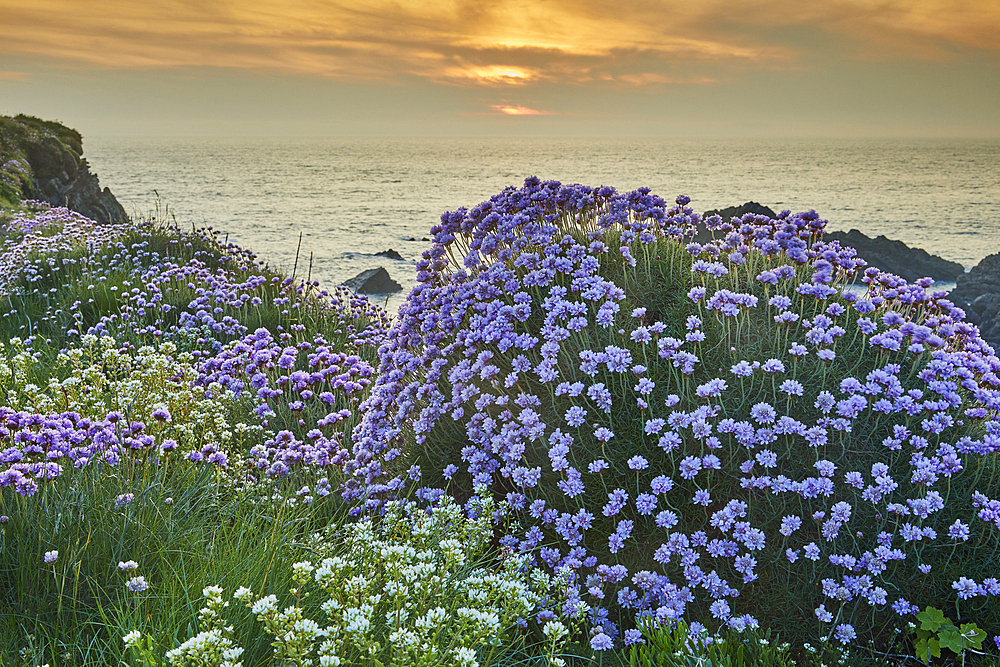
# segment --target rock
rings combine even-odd
[[[380,268],[367,270],[344,282],[345,286],[359,294],[381,294],[399,291],[402,289],[401,285],[394,281],[383,267],[378,267]]]
[[[0,191],[0,200],[13,204],[23,198],[42,200],[54,206],[64,206],[103,224],[129,221],[128,215],[108,188],[101,189],[97,176],[90,172],[88,162],[83,158],[82,137],[78,132],[59,123],[22,115],[11,118],[0,116],[0,165],[12,165],[16,172],[6,182],[19,184],[20,192]],[[0,184],[5,180],[0,174]]]
[[[776,213],[768,207],[755,202],[751,201],[738,206],[734,206],[722,209],[714,209],[705,212],[702,217],[703,220],[714,215],[719,215],[723,222],[730,222],[733,217],[739,218],[748,213],[756,215],[764,215],[771,218],[775,217]],[[716,238],[722,238],[725,233],[719,232],[714,232],[699,225],[698,231],[692,241],[696,243],[703,244]]]
[[[948,298],[965,310],[969,321],[979,326],[981,335],[995,350],[1000,351],[1000,253],[995,253],[986,257],[966,274],[960,275],[956,280],[956,288],[950,292]]]
[[[404,259],[399,253],[394,250],[390,248],[388,250],[376,253],[375,256],[379,256],[384,257],[395,260],[402,260]]]
[[[909,247],[901,241],[889,239],[883,235],[873,238],[867,236],[858,230],[853,229],[848,232],[827,232],[824,237],[825,241],[839,241],[842,246],[854,248],[860,257],[866,260],[868,264],[886,272],[894,274],[912,283],[920,278],[929,277],[937,281],[947,282],[954,281],[965,272],[961,264],[932,255],[921,249]]]
[[[776,213],[768,207],[755,202],[751,201],[738,206],[729,207],[724,209],[706,211],[703,215],[703,219],[716,215],[720,216],[724,222],[728,222],[734,217],[741,217],[748,213],[759,215],[764,215],[771,218],[776,217]]]

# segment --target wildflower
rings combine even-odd
[[[961,576],[958,581],[953,582],[952,588],[957,591],[958,597],[962,599],[967,599],[975,596],[979,594],[979,586],[974,580]]]
[[[590,643],[593,650],[598,651],[605,651],[613,648],[613,640],[608,635],[603,632],[601,632],[594,635],[591,639]]]
[[[804,392],[804,388],[802,384],[795,380],[788,379],[782,382],[779,389],[789,395],[802,396]]]
[[[727,619],[731,614],[731,610],[729,604],[723,600],[715,600],[710,607],[710,612],[712,616],[718,619]]]
[[[129,579],[126,583],[126,588],[133,592],[142,592],[148,590],[149,585],[143,576],[137,576]]]
[[[139,642],[143,634],[138,630],[133,630],[128,633],[122,638],[124,643],[126,647],[135,647],[139,645]]]
[[[965,541],[968,541],[970,537],[970,527],[959,520],[956,520],[949,528],[949,536],[953,539]]]
[[[849,624],[841,624],[837,626],[834,637],[844,645],[845,645],[851,642],[857,635],[853,626]]]
[[[119,561],[117,566],[121,571],[126,572],[132,571],[138,568],[138,562],[131,560],[127,561]]]
[[[801,518],[794,515],[784,516],[781,522],[781,525],[779,531],[783,536],[788,537],[801,526]]]
[[[44,553],[43,559],[45,563],[51,563],[57,560],[58,556],[58,550],[52,550]]]
[[[628,459],[627,463],[628,467],[632,470],[639,471],[645,469],[648,465],[648,461],[643,457],[638,455]]]

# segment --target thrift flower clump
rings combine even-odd
[[[996,472],[1000,435],[1000,361],[945,295],[870,268],[851,249],[821,240],[825,223],[814,212],[701,220],[682,196],[671,206],[645,189],[630,193],[530,179],[474,208],[446,213],[419,268],[419,282],[380,349],[379,374],[357,430],[344,493],[360,512],[383,512],[383,502],[414,492],[417,499],[481,502],[481,486],[512,513],[495,527],[500,545],[529,559],[538,569],[566,578],[565,600],[550,611],[588,622],[594,651],[638,642],[637,619],[647,616],[667,625],[684,618],[695,632],[765,626],[798,641],[820,639],[849,646],[861,638],[886,641],[925,604],[954,604],[994,633],[1000,631],[1000,587],[994,567],[1000,555],[1000,479]]]

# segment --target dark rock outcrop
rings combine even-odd
[[[738,206],[729,207],[721,210],[717,209],[706,211],[703,215],[703,219],[716,215],[720,216],[724,222],[728,222],[734,217],[738,218],[748,213],[759,215],[764,215],[771,218],[776,217],[776,213],[768,207],[755,202],[751,201]]]
[[[0,165],[10,165],[11,174],[7,174],[8,178],[0,178],[1,200],[13,205],[20,199],[37,199],[55,206],[65,206],[100,223],[126,222],[129,218],[124,209],[108,188],[101,189],[97,176],[90,172],[89,165],[83,157],[82,138],[78,132],[59,123],[22,115],[14,117],[0,117]]]
[[[401,285],[393,280],[382,266],[378,268],[366,270],[354,277],[344,282],[345,286],[359,294],[381,294],[399,291],[402,289]]]
[[[390,249],[376,253],[375,252],[375,256],[379,256],[384,257],[395,260],[402,260],[404,259],[399,253],[394,250],[390,248]]]
[[[763,215],[773,218],[777,215],[773,210],[756,202],[751,201],[738,206],[734,206],[722,209],[715,209],[707,211],[703,214],[702,219],[706,219],[717,214],[724,222],[730,222],[732,218],[739,218],[746,214]],[[725,232],[708,230],[703,226],[699,226],[698,231],[692,241],[699,244],[704,244],[714,239],[724,237]]]
[[[1000,351],[1000,251],[986,257],[966,274],[960,275],[956,280],[956,288],[950,292],[948,298],[965,310],[967,320],[979,326],[982,338],[992,345],[996,351]]]
[[[901,241],[889,239],[883,235],[873,238],[867,236],[858,230],[853,229],[848,232],[827,232],[824,237],[824,241],[839,241],[842,246],[854,248],[860,257],[866,260],[868,264],[886,272],[894,274],[912,283],[920,278],[929,277],[936,281],[947,282],[954,281],[965,272],[961,264],[949,261],[918,248],[910,248]]]
[[[964,273],[964,267],[960,264],[932,255],[921,249],[909,247],[901,241],[893,240],[881,235],[873,239],[857,230],[853,229],[848,232],[830,232],[824,235],[824,241],[839,241],[842,246],[854,248],[860,257],[866,260],[869,265],[899,276],[910,282],[926,277],[931,277],[936,281],[951,282]],[[774,218],[776,214],[773,210],[756,202],[751,201],[741,205],[718,210],[705,211],[703,219],[717,214],[726,222],[747,214],[763,215]],[[702,228],[694,238],[696,243],[705,243],[713,238],[712,232]],[[721,233],[715,232],[715,238],[721,238]]]

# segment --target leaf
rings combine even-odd
[[[928,640],[920,640],[915,643],[915,653],[916,657],[926,664],[930,664],[930,657],[940,657],[941,653],[939,644],[937,638],[932,638]]]
[[[977,627],[976,623],[966,623],[961,625],[960,631],[966,642],[966,647],[978,650],[982,649],[982,643],[985,639],[987,635],[985,631]]]
[[[939,647],[948,649],[960,656],[965,647],[965,640],[958,628],[951,626],[946,626],[941,628],[938,635]]]
[[[935,632],[943,625],[951,621],[946,618],[941,610],[928,606],[924,611],[917,614],[917,619],[921,622],[919,626],[923,629]]]

